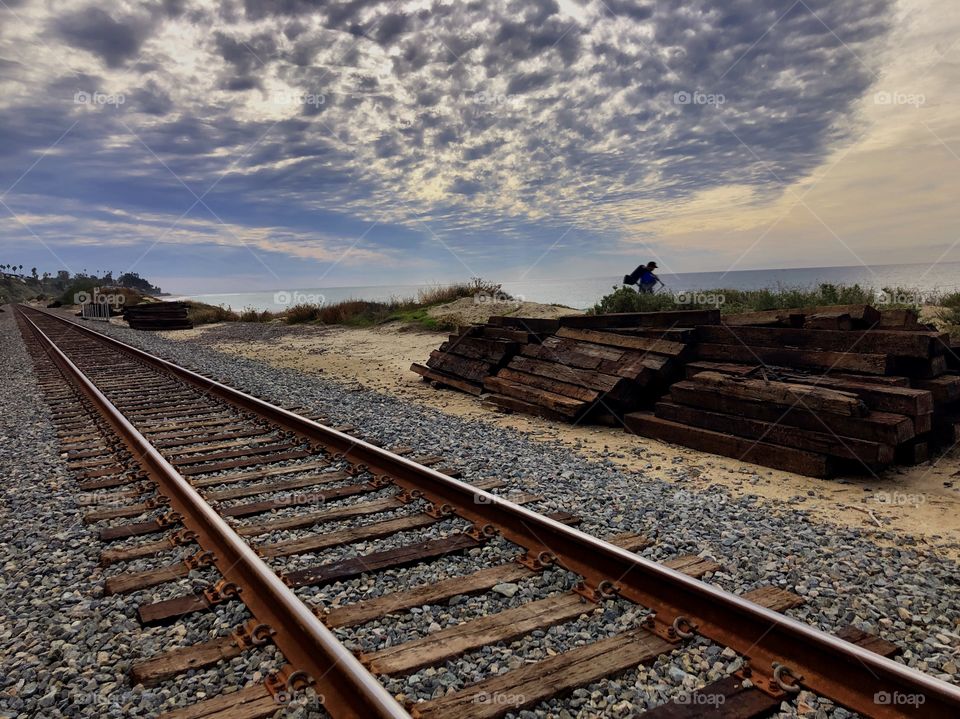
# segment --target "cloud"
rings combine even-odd
[[[120,67],[127,61],[136,57],[154,24],[154,20],[149,16],[129,15],[116,19],[101,8],[92,5],[56,18],[53,24],[56,31],[66,42],[75,47],[87,50],[101,57],[108,67]]]
[[[643,228],[669,238],[676,227],[711,227],[710,211],[731,196],[750,218],[763,203],[772,203],[867,131],[861,102],[876,83],[888,33],[897,20],[892,0],[838,3],[810,0],[789,7],[773,0],[636,4],[625,0],[529,3],[501,0],[484,3],[249,0],[226,4],[192,2],[126,3],[108,11],[75,3],[54,14],[40,1],[29,6],[33,44],[0,29],[0,57],[17,64],[0,67],[14,88],[0,100],[4,138],[0,185],[8,186],[46,150],[50,153],[17,186],[18,192],[64,201],[110,204],[133,215],[151,213],[175,219],[209,189],[189,217],[212,221],[211,211],[235,227],[292,227],[271,249],[309,241],[303,226],[314,216],[332,224],[323,232],[346,241],[362,231],[363,222],[380,221],[415,247],[438,237],[451,246],[494,257],[511,251],[537,258],[570,225],[601,244]],[[126,102],[113,107],[74,104],[76,90],[123,94]],[[725,232],[747,231],[723,213],[717,225]],[[65,138],[48,150],[76,120]]]

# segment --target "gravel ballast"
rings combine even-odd
[[[3,569],[0,587],[0,717],[23,719],[70,717],[151,717],[223,691],[233,691],[258,678],[277,663],[272,651],[252,652],[176,682],[149,688],[131,686],[128,675],[132,663],[169,649],[201,643],[227,633],[249,617],[242,603],[231,603],[169,627],[143,628],[134,616],[139,595],[103,596],[104,571],[97,564],[103,544],[92,527],[83,523],[74,482],[60,453],[59,440],[9,305],[0,316],[0,366],[5,368],[0,387],[0,472],[4,478],[2,485],[0,555]]]
[[[775,508],[750,496],[736,498],[718,489],[699,491],[644,478],[645,460],[638,458],[635,472],[625,472],[610,461],[591,461],[562,445],[533,440],[521,432],[454,417],[395,398],[225,354],[190,342],[171,341],[153,334],[97,324],[95,329],[283,406],[302,406],[328,417],[330,424],[349,423],[386,446],[411,445],[420,453],[438,454],[462,471],[467,481],[497,476],[510,488],[534,492],[546,498],[532,507],[543,512],[566,510],[583,517],[582,530],[598,536],[633,530],[656,542],[640,553],[657,561],[688,553],[716,559],[723,567],[706,579],[737,594],[770,584],[800,593],[808,602],[788,614],[827,631],[852,624],[904,647],[902,662],[949,681],[957,681],[960,612],[956,605],[957,565],[897,536],[900,546],[877,546],[858,530],[819,523],[800,510]],[[4,691],[21,684],[13,706],[7,696],[0,698],[0,708],[15,707],[12,716],[27,716],[55,679],[62,685],[50,716],[147,716],[149,706],[184,702],[189,697],[131,691],[123,675],[133,650],[148,656],[157,650],[210,638],[238,619],[217,612],[189,622],[189,636],[179,636],[170,628],[148,631],[134,625],[129,608],[115,598],[102,598],[96,559],[101,545],[89,528],[79,523],[79,512],[67,490],[52,491],[39,481],[64,483],[66,469],[57,457],[56,440],[9,312],[1,316],[2,358],[10,373],[1,390],[8,413],[2,418],[5,440],[0,459],[10,478],[4,545],[6,614],[27,612],[33,620],[2,630]],[[738,660],[700,639],[646,667],[579,689],[571,696],[517,713],[521,716],[629,716],[639,708],[649,708],[725,674]],[[605,636],[635,620],[633,608],[612,601],[591,614],[497,648],[476,651],[440,666],[386,681],[389,689],[412,699],[437,697],[470,681],[507,671],[513,665]],[[445,606],[382,621],[382,641],[373,643],[357,629],[339,632],[348,645],[367,650],[435,631],[477,613],[494,611],[565,588],[563,576],[546,576],[522,588],[513,600],[492,592]],[[62,634],[66,611],[79,607],[107,619],[83,623],[85,658],[102,649],[85,647],[99,641],[107,655],[88,677],[84,661],[59,676],[50,644]],[[391,589],[468,571],[482,563],[481,552],[430,564],[428,569],[388,571]],[[107,695],[116,698],[119,714],[96,706],[76,714],[58,708],[74,682],[86,686],[91,680],[117,683]],[[326,604],[379,593],[366,577],[301,595]],[[848,712],[804,693],[799,700],[783,707],[783,715],[849,716]],[[134,637],[150,636],[149,650],[130,646]],[[51,516],[65,539],[50,538]],[[28,698],[22,691],[31,681],[39,686]],[[249,677],[249,665],[232,676]],[[678,479],[687,469],[677,463]]]

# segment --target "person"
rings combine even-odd
[[[647,294],[652,294],[657,283],[660,282],[659,278],[653,272],[658,266],[656,262],[651,261],[647,265],[645,269],[641,274],[639,280],[639,292]]]
[[[646,264],[638,266],[632,273],[624,276],[623,284],[628,285],[632,285],[637,284],[640,292],[645,293],[652,293],[656,283],[661,282],[653,272],[658,266],[656,262],[651,261]]]

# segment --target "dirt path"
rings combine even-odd
[[[484,408],[476,397],[449,390],[436,390],[408,369],[412,362],[423,362],[444,338],[440,333],[407,330],[395,324],[367,329],[235,324],[211,325],[188,331],[164,333],[172,339],[201,342],[227,352],[405,398],[456,416],[471,418],[521,430],[534,438],[559,441],[592,458],[604,458],[647,476],[673,482],[683,489],[700,490],[716,483],[736,495],[754,494],[771,501],[773,507],[784,506],[809,511],[811,519],[861,528],[874,534],[878,542],[900,544],[899,535],[912,535],[928,548],[936,548],[944,554],[960,559],[960,450],[916,467],[891,469],[878,477],[820,480],[778,471],[626,434],[621,428],[568,425],[518,414],[506,415]]]

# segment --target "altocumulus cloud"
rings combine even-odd
[[[163,242],[210,244],[210,230],[191,233],[188,220],[221,223],[266,251],[282,253],[300,243],[312,249],[288,254],[330,262],[340,247],[356,247],[358,258],[399,258],[438,240],[478,261],[522,249],[528,255],[549,247],[564,227],[574,227],[577,242],[614,241],[624,222],[612,210],[630,200],[666,203],[730,184],[772,192],[814,169],[834,147],[858,131],[853,105],[868,91],[873,75],[865,65],[884,40],[892,10],[890,0],[856,2],[744,0],[645,3],[620,0],[521,2],[310,2],[303,0],[203,2],[7,3],[0,31],[0,123],[3,137],[0,179],[9,209],[36,218],[69,207],[81,232],[86,221],[109,243],[111,216],[90,216],[84,208],[103,207],[154,218],[144,226],[157,234],[189,210]],[[23,224],[7,221],[8,237],[24,240]],[[363,232],[374,222],[392,235]],[[125,219],[116,233],[130,232]]]

